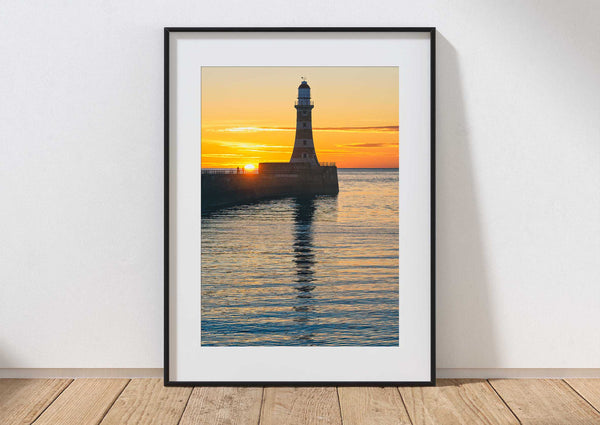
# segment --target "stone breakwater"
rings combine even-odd
[[[270,199],[292,196],[305,197],[319,195],[337,195],[339,191],[337,171],[337,166],[301,166],[285,163],[260,163],[258,174],[244,173],[233,173],[221,174],[202,173],[201,190],[202,210],[207,210]]]

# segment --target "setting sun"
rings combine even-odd
[[[252,164],[248,164],[244,166],[244,169],[247,171],[251,171],[255,170],[256,167]]]

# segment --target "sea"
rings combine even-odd
[[[398,169],[338,169],[339,191],[338,196],[319,196],[312,198],[286,198],[239,206],[203,213],[201,220],[201,323],[201,346],[399,346],[398,283],[398,251],[399,247],[398,220]]]

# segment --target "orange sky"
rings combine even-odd
[[[202,168],[233,168],[250,164],[257,166],[259,162],[288,162],[293,149],[295,132],[296,112],[294,105],[302,75],[311,86],[311,95],[316,107],[312,111],[313,137],[318,160],[322,162],[336,162],[339,168],[398,168],[398,67],[202,67]]]

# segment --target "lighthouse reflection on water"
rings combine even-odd
[[[299,315],[294,319],[299,325],[300,332],[302,324],[310,321],[311,315],[311,311],[315,309],[312,301],[313,295],[312,293],[315,288],[314,281],[314,274],[315,254],[313,251],[313,245],[312,224],[315,207],[314,199],[310,198],[296,198],[294,201],[294,260],[296,271],[295,285],[294,289],[298,291],[297,297],[298,299],[297,304],[293,308]],[[299,339],[307,342],[312,342],[313,335],[308,326],[305,334],[299,336]]]

